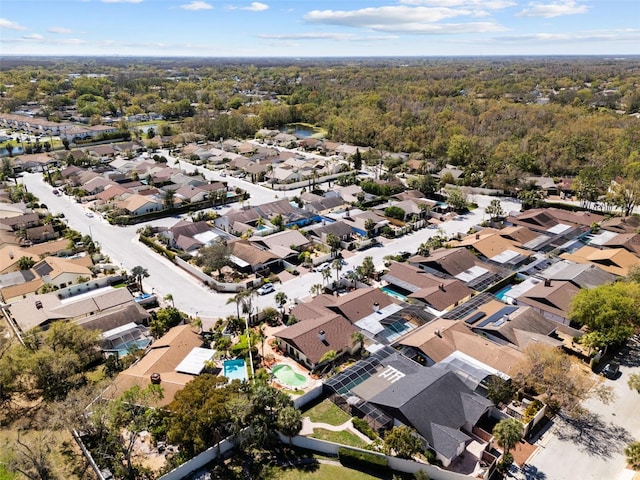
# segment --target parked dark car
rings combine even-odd
[[[618,363],[611,361],[613,362],[608,362],[604,367],[601,372],[604,376],[610,379],[616,379],[619,373],[619,368],[620,368]]]

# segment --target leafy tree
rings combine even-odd
[[[355,346],[359,344],[362,345],[365,339],[365,337],[362,333],[358,331],[354,331],[351,336],[351,341],[353,346]]]
[[[366,220],[364,226],[367,233],[367,237],[372,239],[375,235],[376,224],[375,220],[374,220],[370,218]]]
[[[276,227],[278,231],[282,231],[284,227],[284,219],[281,214],[276,214],[270,221],[274,227]]]
[[[166,308],[161,308],[154,312],[152,320],[150,322],[150,331],[154,338],[158,338],[165,334],[167,331],[183,322],[184,318],[183,314],[179,310],[174,307],[168,307]]]
[[[166,208],[170,209],[174,207],[175,199],[175,190],[171,189],[168,189],[165,193],[164,195],[163,202]]]
[[[361,170],[362,166],[362,155],[359,149],[360,148],[357,148],[355,153],[353,156],[353,168],[358,171]]]
[[[5,147],[8,153],[9,157],[12,157],[12,152],[13,154],[14,147],[12,143],[9,142],[5,144]]]
[[[39,432],[36,436],[35,441],[25,442],[22,438],[19,430],[18,435],[14,443],[3,447],[8,449],[9,461],[6,463],[8,471],[21,473],[25,478],[32,480],[52,480],[56,478],[53,467],[53,445],[49,438],[44,438],[45,433]]]
[[[321,357],[318,363],[319,365],[327,363],[329,364],[333,364],[337,358],[337,354],[335,350],[329,350]]]
[[[18,263],[18,267],[22,270],[28,270],[32,268],[35,264],[36,262],[31,257],[27,256],[23,256],[19,258]]]
[[[226,378],[209,374],[202,374],[186,384],[184,388],[176,393],[173,401],[169,404],[168,409],[171,413],[168,422],[167,438],[172,443],[179,445],[189,456],[198,454],[212,445],[217,444],[230,433],[228,425],[231,418],[231,412],[227,405],[238,395],[238,385],[228,385]]]
[[[384,209],[384,216],[399,220],[404,220],[406,213],[402,208],[394,206],[389,206]]]
[[[569,315],[571,320],[582,325],[587,325],[591,332],[598,332],[601,336],[601,340],[604,345],[612,345],[620,343],[633,334],[635,330],[640,324],[640,284],[633,282],[617,282],[612,284],[601,285],[592,289],[583,289],[573,298]]]
[[[423,450],[423,445],[421,440],[413,429],[406,426],[397,426],[386,432],[384,439],[384,444],[387,449],[394,452],[397,457],[409,459],[418,453]]]
[[[627,458],[627,461],[632,468],[637,471],[640,470],[640,442],[636,441],[631,443],[625,448],[624,452]]]
[[[496,406],[502,403],[508,403],[514,396],[516,390],[510,381],[502,379],[501,377],[495,376],[491,376],[487,382],[487,396]]]
[[[136,282],[140,291],[143,291],[142,283],[142,279],[144,278],[148,278],[149,276],[147,269],[141,266],[135,266],[131,271],[132,276]]]
[[[499,199],[493,199],[490,203],[485,209],[485,213],[489,215],[492,221],[500,217],[503,217],[505,213],[502,207],[501,203]]]
[[[212,245],[200,248],[199,253],[195,260],[197,265],[203,267],[204,272],[209,271],[218,270],[218,277],[222,277],[222,268],[228,265],[231,252],[231,247],[223,240],[218,240]]]
[[[507,454],[521,441],[523,434],[523,424],[518,420],[510,418],[503,419],[496,424],[492,432],[498,445],[503,449],[505,454]]]
[[[542,400],[552,408],[573,417],[579,417],[585,412],[581,405],[582,401],[590,397],[596,397],[605,403],[611,400],[611,388],[600,385],[593,387],[587,375],[579,366],[574,364],[569,356],[555,347],[539,344],[532,344],[525,349],[525,359],[518,364],[512,377],[514,384],[520,388],[542,395]]]
[[[447,190],[447,202],[456,212],[461,213],[467,211],[467,204],[466,199],[464,195],[460,189],[455,188],[451,188]]]

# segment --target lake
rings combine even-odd
[[[322,130],[309,125],[297,123],[282,125],[279,129],[281,132],[295,135],[300,138],[306,138],[321,135]]]

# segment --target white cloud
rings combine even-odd
[[[490,10],[497,10],[507,8],[518,4],[509,0],[400,0],[399,3],[404,5],[421,6],[444,7],[450,8],[459,7],[479,7]]]
[[[74,32],[70,29],[62,27],[50,27],[48,30],[48,32],[52,33],[61,34],[70,34]]]
[[[253,2],[247,7],[243,7],[240,9],[244,10],[253,11],[255,12],[262,11],[269,9],[269,5],[259,2]]]
[[[632,42],[640,42],[640,30],[636,29],[623,29],[621,30],[601,30],[565,33],[543,33],[545,32],[531,34],[500,36],[493,39],[499,42],[529,43],[527,42],[547,42],[551,43],[556,42]]]
[[[102,0],[103,3],[113,3],[111,4],[118,3],[140,3],[144,0]]]
[[[432,8],[422,7],[394,6],[384,6],[349,11],[315,10],[307,13],[304,18],[311,23],[316,23],[365,28],[376,31],[387,32],[398,32],[414,34],[425,34],[474,33],[504,31],[504,27],[492,21],[482,22],[454,23],[437,23],[443,20],[462,16],[473,17],[484,16],[482,11],[471,9],[458,9],[443,7]]]
[[[197,11],[200,10],[209,10],[214,8],[211,4],[201,1],[192,1],[191,3],[182,5],[179,7],[185,10]]]
[[[13,30],[26,30],[27,28],[17,23],[4,18],[0,18],[0,28],[3,28]]]
[[[547,4],[537,3],[530,3],[528,7],[519,12],[517,16],[540,17],[551,18],[561,16],[587,13],[589,9],[589,6],[579,4],[573,0],[564,0],[566,1],[555,2]]]
[[[225,6],[225,10],[242,10],[255,12],[264,11],[270,8],[268,5],[260,2],[253,2],[248,6],[241,7],[236,5],[229,5]]]
[[[43,36],[39,34],[33,33],[34,34],[30,34],[22,36],[21,38],[25,40],[32,40],[39,41],[44,40],[44,37]]]

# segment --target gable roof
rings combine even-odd
[[[604,270],[595,264],[587,263],[575,263],[568,260],[563,260],[550,266],[537,274],[544,278],[554,280],[562,280],[569,281],[581,288],[591,288],[608,283],[614,282],[617,278],[615,275]]]
[[[361,288],[351,292],[343,296],[337,297],[332,305],[327,305],[328,308],[341,314],[353,324],[374,312],[374,304],[377,304],[377,308],[381,309],[392,304],[400,303],[392,297],[386,294],[377,288],[370,287],[368,288]]]
[[[578,292],[580,288],[567,281],[547,281],[539,283],[516,298],[518,302],[560,317],[566,319],[568,318],[571,302],[573,298]]]
[[[627,250],[623,248],[614,248],[600,249],[590,246],[585,246],[571,253],[564,253],[560,255],[561,258],[573,261],[577,263],[585,263],[589,262],[597,265],[607,272],[624,277],[628,275],[630,269],[635,266],[640,265],[640,258]]]

